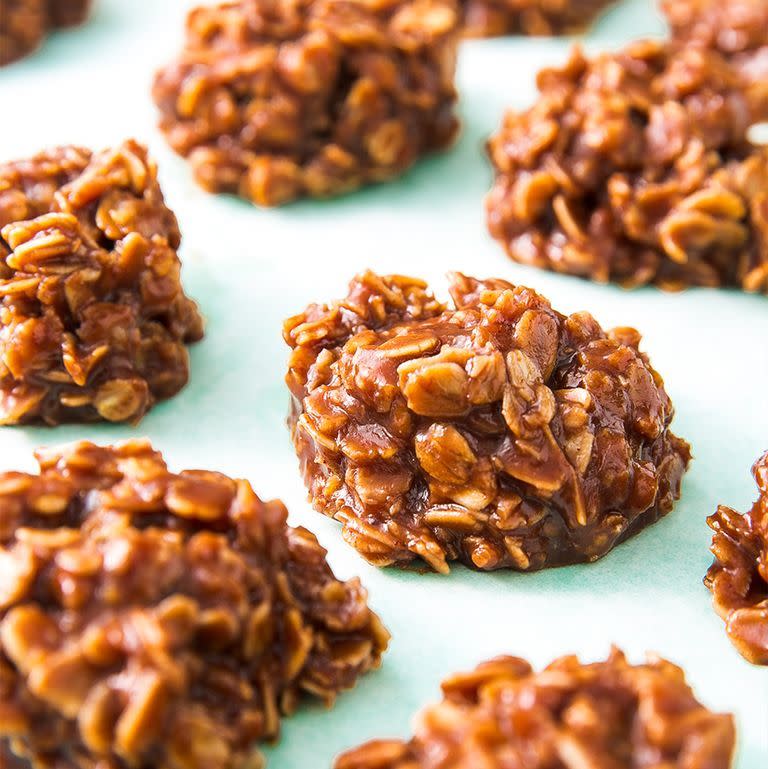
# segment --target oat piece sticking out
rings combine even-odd
[[[736,286],[748,291],[768,292],[768,150],[749,143],[747,135],[754,118],[743,79],[717,52],[698,47],[641,40],[620,51],[586,59],[577,48],[564,68],[543,70],[538,75],[539,99],[529,110],[508,112],[498,133],[489,140],[489,151],[497,176],[486,202],[489,229],[514,260],[528,265],[632,287],[651,282],[669,290],[689,286]]]
[[[750,93],[761,113],[761,119],[768,120],[768,2],[764,0],[661,0],[661,7],[667,18],[674,38],[687,45],[702,45],[719,51],[738,69],[750,84]]]
[[[91,0],[0,0],[0,66],[6,65],[34,51],[41,43],[50,29],[74,26],[84,22],[90,10]]]
[[[674,411],[660,378],[639,348],[640,334],[626,327],[605,332],[588,312],[564,317],[535,291],[498,280],[480,281],[457,274],[451,277],[452,306],[435,300],[421,280],[399,276],[380,277],[369,272],[352,280],[347,298],[327,305],[314,305],[284,324],[284,337],[293,349],[286,378],[293,397],[290,425],[304,480],[315,509],[344,523],[345,539],[375,565],[403,564],[420,557],[436,571],[448,572],[448,561],[457,560],[476,568],[529,570],[596,559],[671,509],[690,458],[689,445],[668,430]]]
[[[185,344],[202,338],[203,324],[195,304],[183,294],[177,250],[181,239],[175,216],[165,205],[154,165],[143,146],[129,140],[117,148],[95,154],[80,148],[64,147],[41,153],[31,159],[0,165],[0,424],[106,420],[137,422],[155,401],[175,395],[188,382],[188,355]]]
[[[322,548],[309,530],[287,526],[285,509],[279,501],[261,502],[247,481],[231,479],[219,473],[191,469],[174,475],[148,442],[135,440],[108,448],[82,442],[60,450],[37,452],[40,475],[7,472],[0,475],[0,743],[36,769],[59,767],[70,769],[256,769],[264,765],[253,744],[278,737],[280,715],[291,713],[305,694],[329,703],[362,674],[378,665],[389,636],[366,604],[366,593],[357,579],[342,583],[333,576]]]
[[[632,666],[616,648],[605,662],[583,664],[574,656],[561,657],[537,674],[524,659],[502,656],[478,666],[473,672],[454,675],[442,683],[443,701],[423,709],[416,722],[414,737],[408,741],[384,740],[371,742],[339,756],[334,769],[477,769],[482,766],[503,769],[583,769],[645,767],[692,769],[729,769],[736,737],[732,715],[713,713],[697,701],[680,668],[661,658],[651,658],[644,664]]]
[[[753,473],[759,489],[759,497],[750,511],[742,514],[722,505],[707,520],[714,533],[711,549],[715,559],[705,578],[705,584],[712,591],[715,609],[725,622],[728,636],[739,652],[751,663],[768,666],[768,452],[753,465]]]
[[[538,36],[573,34],[587,28],[601,11],[613,4],[616,0],[460,0],[464,10],[465,35],[472,37],[485,37],[520,34]]]
[[[460,20],[451,0],[242,0],[194,9],[188,16],[185,46],[178,59],[157,74],[153,94],[161,113],[160,126],[174,150],[189,158],[196,179],[207,191],[235,193],[260,205],[275,206],[303,196],[332,197],[367,183],[397,178],[423,154],[450,146],[459,128],[454,112],[456,96],[453,81]]]

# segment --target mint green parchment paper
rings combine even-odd
[[[0,469],[32,469],[32,448],[84,438],[102,442],[149,436],[174,469],[207,468],[250,479],[261,497],[281,497],[290,507],[292,521],[316,532],[339,576],[360,575],[394,640],[380,670],[366,677],[330,711],[310,703],[284,724],[280,744],[267,750],[270,769],[327,769],[338,752],[370,738],[407,735],[415,710],[438,697],[441,677],[503,652],[523,656],[539,666],[573,651],[587,660],[604,658],[613,642],[638,661],[652,651],[683,665],[699,698],[711,708],[735,713],[739,736],[737,769],[768,769],[768,669],[748,665],[730,645],[701,580],[711,560],[706,518],[720,502],[742,510],[752,504],[756,491],[748,470],[768,444],[768,299],[734,291],[694,290],[670,295],[651,288],[631,292],[514,265],[485,231],[482,200],[492,178],[482,147],[507,106],[524,107],[533,100],[536,70],[563,61],[571,40],[510,38],[463,43],[458,75],[464,131],[454,150],[426,160],[400,180],[328,202],[303,202],[278,210],[260,210],[234,198],[209,196],[195,186],[185,162],[172,154],[157,131],[150,89],[153,70],[172,56],[180,45],[187,0],[98,0],[92,21],[81,29],[53,34],[38,54],[0,71],[0,161],[24,157],[48,145],[75,143],[100,149],[131,135],[148,144],[158,160],[166,199],[180,219],[185,288],[200,304],[208,322],[206,339],[192,349],[192,381],[180,395],[154,408],[139,426],[79,425],[50,429],[0,428]],[[673,430],[690,441],[696,458],[684,482],[683,496],[672,513],[595,564],[533,573],[475,573],[457,566],[449,576],[373,569],[342,541],[338,525],[313,512],[307,502],[285,426],[288,396],[282,380],[287,350],[281,338],[281,321],[309,303],[341,296],[351,275],[366,268],[423,276],[442,294],[446,270],[459,270],[482,277],[496,276],[537,288],[562,312],[589,309],[605,327],[630,324],[643,332],[644,344],[678,408]],[[585,39],[588,50],[616,47],[633,38],[664,34],[651,0],[626,0],[604,16]]]

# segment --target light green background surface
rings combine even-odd
[[[590,660],[604,657],[613,641],[639,661],[647,651],[658,652],[684,666],[700,699],[713,708],[735,712],[739,731],[738,769],[768,768],[768,670],[747,665],[729,644],[701,580],[711,559],[705,518],[720,501],[744,510],[756,495],[749,468],[768,443],[768,299],[729,291],[694,290],[670,296],[653,289],[628,292],[516,266],[506,259],[484,229],[482,199],[491,178],[481,147],[507,105],[526,106],[534,96],[534,75],[539,66],[563,61],[569,40],[504,39],[463,44],[458,69],[464,132],[454,151],[424,161],[403,179],[331,202],[306,202],[267,212],[234,199],[208,196],[194,186],[184,162],[171,154],[157,131],[149,90],[153,69],[171,56],[180,41],[186,0],[100,0],[92,23],[79,30],[53,35],[39,54],[0,72],[0,160],[22,157],[47,145],[70,142],[100,148],[132,135],[148,143],[159,162],[167,201],[179,217],[184,237],[182,252],[185,286],[208,318],[207,338],[192,350],[192,382],[178,397],[155,408],[139,427],[75,426],[52,429],[0,428],[0,469],[32,467],[32,447],[86,438],[103,442],[148,435],[174,468],[203,467],[250,479],[262,497],[280,496],[291,508],[293,521],[309,526],[329,550],[329,559],[339,575],[360,574],[394,639],[381,670],[368,676],[331,711],[310,705],[285,723],[281,743],[268,751],[271,769],[326,769],[337,752],[372,737],[407,735],[413,712],[437,697],[440,678],[498,653],[519,654],[541,666],[560,654],[575,652]],[[564,313],[588,308],[604,325],[634,325],[643,332],[646,346],[678,409],[673,429],[692,443],[696,459],[684,483],[682,499],[670,515],[595,564],[527,574],[476,574],[457,566],[449,577],[375,570],[342,542],[338,526],[308,508],[284,424],[288,396],[282,381],[286,350],[280,336],[281,321],[310,302],[342,296],[349,277],[364,268],[425,276],[442,292],[444,271],[457,269],[479,276],[499,276],[540,289]],[[664,30],[648,0],[625,0],[592,30],[587,45],[596,49]]]

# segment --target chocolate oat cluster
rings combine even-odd
[[[629,287],[652,283],[671,290],[688,286],[736,286],[748,291],[768,292],[768,149],[751,144],[746,135],[755,118],[742,77],[716,52],[697,47],[643,40],[617,53],[603,53],[590,61],[577,49],[563,69],[545,69],[538,75],[539,99],[528,111],[507,113],[499,132],[488,143],[497,178],[486,202],[489,230],[517,262],[606,282],[612,280]]]
[[[456,274],[451,277],[452,306],[435,300],[421,280],[399,276],[381,277],[368,272],[352,280],[347,298],[327,305],[314,305],[285,323],[284,337],[293,349],[286,378],[294,400],[290,422],[303,476],[315,509],[343,522],[345,539],[375,565],[402,564],[420,557],[436,571],[448,572],[448,562],[456,559],[481,570],[508,568],[528,570],[595,559],[671,510],[690,457],[689,446],[668,430],[674,411],[661,379],[639,348],[640,334],[624,327],[606,333],[587,312],[564,317],[535,291],[498,280],[480,281]]]
[[[80,24],[86,20],[92,4],[92,0],[47,0],[48,12],[51,24],[56,27],[67,27]]]
[[[8,64],[30,53],[39,46],[50,29],[55,28],[74,26],[84,22],[90,9],[91,0],[1,0],[0,5],[0,66]]]
[[[616,0],[461,0],[464,10],[465,34],[471,37],[485,37],[515,34],[534,35],[559,35],[577,32],[588,26],[603,9],[612,4]]]
[[[247,482],[204,470],[170,473],[160,454],[143,440],[109,447],[80,443],[61,450],[37,452],[40,474],[0,473],[0,747],[28,761],[32,769],[122,769],[256,769],[263,764],[253,744],[277,736],[280,716],[292,712],[304,694],[329,702],[379,661],[389,637],[366,603],[366,593],[357,580],[336,580],[315,537],[305,529],[286,526],[286,510],[280,502],[261,502]]]
[[[456,97],[453,82],[459,18],[452,0],[236,0],[193,10],[188,17],[185,48],[176,61],[157,74],[153,94],[161,113],[160,126],[174,150],[189,158],[197,181],[208,191],[235,193],[260,205],[275,206],[302,196],[327,197],[400,175],[423,154],[449,146],[459,129],[453,110]]]
[[[712,592],[715,609],[726,623],[726,630],[730,639],[739,652],[749,661],[755,664],[768,665],[768,452],[754,464],[753,472],[759,491],[759,497],[750,511],[743,515],[722,505],[707,520],[714,533],[711,549],[715,559],[706,576],[705,583]]]
[[[749,83],[750,93],[761,114],[761,119],[768,120],[768,2],[764,0],[661,0],[661,6],[669,22],[673,36],[685,45],[702,45],[719,51],[739,70]]]
[[[414,737],[408,741],[386,740],[370,742],[339,757],[334,769],[476,769],[483,767],[502,769],[593,769],[615,767],[648,767],[690,769],[729,769],[736,739],[731,715],[712,713],[696,700],[680,668],[658,657],[640,665],[630,665],[620,651],[614,649],[606,661],[585,665],[572,656],[559,658],[537,674],[524,659],[503,656],[485,663],[472,672],[452,676],[443,683],[443,702],[426,708],[418,718]]]
[[[188,357],[185,344],[202,338],[202,320],[194,303],[182,291],[178,253],[180,234],[174,214],[165,206],[155,167],[144,147],[130,140],[116,148],[96,154],[72,146],[41,153],[31,159],[0,165],[0,423],[91,421],[138,421],[156,400],[174,396],[188,381]]]

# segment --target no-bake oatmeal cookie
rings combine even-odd
[[[279,205],[301,196],[327,197],[398,176],[424,154],[451,145],[459,127],[454,112],[456,96],[453,81],[459,27],[457,10],[451,0],[240,0],[192,10],[187,20],[186,43],[178,59],[157,74],[153,95],[161,113],[160,126],[174,150],[188,158],[197,181],[208,191],[235,193],[260,205]]]
[[[669,22],[673,37],[686,45],[702,45],[719,51],[736,67],[749,83],[750,93],[762,120],[768,120],[768,2],[764,0],[661,0],[661,6]]]
[[[283,504],[259,500],[248,482],[197,469],[173,474],[148,442],[136,440],[108,448],[86,443],[37,452],[40,474],[0,473],[0,752],[8,749],[32,769],[255,769],[264,765],[254,745],[277,736],[281,714],[290,714],[306,694],[330,704],[338,692],[353,686],[359,676],[378,665],[389,636],[366,603],[366,593],[357,580],[338,582],[327,564],[324,551],[309,530],[287,526]]]
[[[472,672],[454,675],[443,682],[443,702],[425,708],[416,720],[414,737],[409,740],[376,740],[339,756],[334,769],[548,769],[626,769],[633,767],[676,769],[730,769],[735,740],[733,717],[712,712],[697,701],[680,668],[660,658],[651,658],[644,664],[630,665],[622,653],[614,649],[606,661],[583,665],[574,655],[560,658],[537,674],[524,659],[503,656],[480,665]]]
[[[768,665],[768,452],[754,464],[753,474],[759,488],[759,497],[750,511],[743,514],[722,505],[707,520],[714,533],[711,549],[715,559],[706,576],[705,583],[712,592],[715,609],[725,622],[728,636],[736,648],[746,659],[755,664]]]
[[[584,29],[607,7],[617,0],[460,0],[464,15],[464,32],[469,37],[484,37],[519,34],[540,36],[570,34]]]
[[[84,22],[90,10],[91,0],[0,0],[0,66],[10,63],[30,53],[40,45],[50,29],[54,28],[74,26]]]
[[[189,364],[185,344],[201,339],[204,325],[195,305],[183,292],[177,251],[181,238],[175,216],[165,204],[157,179],[157,169],[144,147],[131,141],[96,154],[81,148],[63,147],[41,153],[29,159],[0,165],[0,425],[33,422],[52,424],[68,421],[138,421],[155,401],[175,395],[187,383]]]
[[[315,509],[342,522],[345,539],[375,565],[404,564],[420,558],[436,571],[448,572],[448,561],[459,560],[474,568],[527,570],[596,559],[671,510],[690,457],[688,444],[669,431],[674,411],[661,379],[639,348],[640,334],[625,327],[605,332],[588,312],[563,316],[535,291],[500,280],[480,281],[456,274],[451,277],[452,304],[437,301],[419,279],[366,273],[352,280],[346,299],[314,306],[285,322],[284,337],[293,349],[286,378],[292,395],[291,430],[304,481]]]
[[[48,11],[51,24],[55,27],[69,27],[82,24],[87,18],[94,0],[48,0]]]
[[[620,51],[587,59],[577,48],[564,68],[543,70],[538,77],[539,99],[529,110],[508,112],[498,133],[488,143],[497,178],[486,202],[489,230],[516,262],[601,281],[615,281],[629,287],[652,283],[671,290],[688,286],[734,286],[754,292],[768,292],[768,148],[751,144],[747,135],[756,118],[741,76],[716,52],[704,48],[641,40]]]

